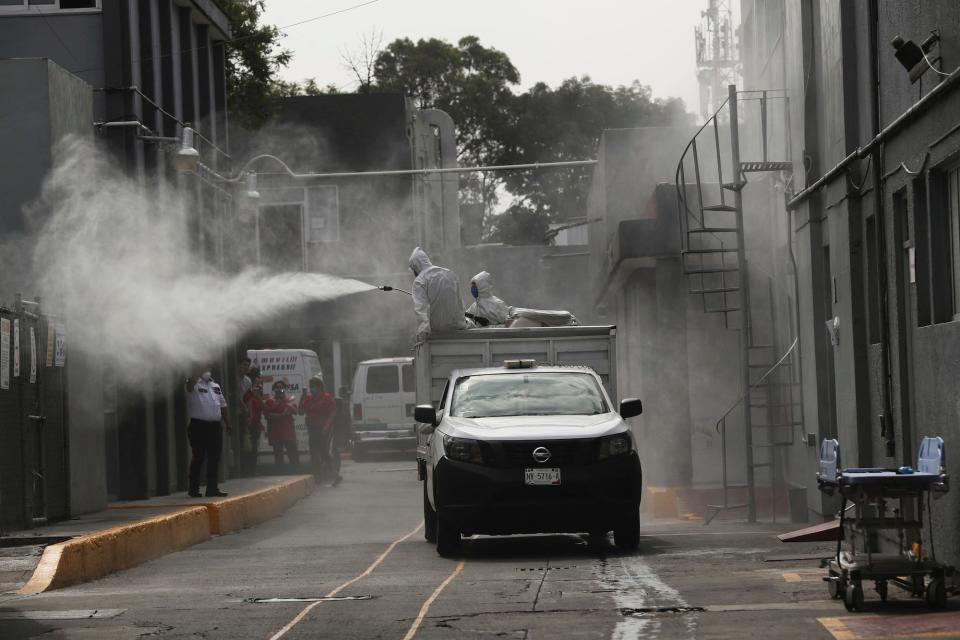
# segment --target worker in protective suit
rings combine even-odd
[[[412,292],[415,313],[419,321],[417,333],[417,341],[422,341],[433,331],[464,329],[466,325],[462,303],[459,291],[459,282],[455,273],[449,270],[432,264],[427,255],[421,248],[417,246],[411,255],[409,265],[415,277]]]
[[[474,321],[480,327],[503,325],[513,313],[513,307],[509,306],[501,299],[493,294],[492,277],[488,272],[482,271],[473,277],[471,284],[471,294],[475,300],[467,310],[466,317]]]

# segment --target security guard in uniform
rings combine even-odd
[[[188,379],[185,386],[189,421],[187,433],[192,452],[192,456],[189,469],[189,497],[200,497],[200,470],[206,460],[206,497],[224,497],[228,494],[219,490],[218,483],[218,470],[223,441],[222,422],[229,434],[228,404],[221,388],[213,379],[209,368],[205,367]]]

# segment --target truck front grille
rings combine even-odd
[[[588,463],[595,458],[596,439],[585,439],[510,441],[487,443],[490,448],[488,459],[491,466],[506,467],[559,467],[580,466]],[[550,459],[542,463],[536,461],[533,456],[533,451],[540,447],[545,447],[551,455]]]

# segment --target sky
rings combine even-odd
[[[695,73],[694,28],[709,0],[378,0],[342,13],[285,29],[283,46],[295,54],[290,66],[281,73],[282,79],[298,81],[313,77],[323,87],[331,82],[347,92],[357,85],[342,61],[341,51],[358,49],[362,36],[382,32],[384,45],[400,37],[416,39],[436,37],[453,42],[466,35],[476,35],[482,44],[506,52],[521,76],[518,93],[540,81],[555,86],[568,77],[588,75],[597,83],[622,86],[636,80],[651,87],[656,98],[681,97],[690,112],[697,112],[698,88]],[[282,27],[344,9],[371,0],[267,0],[263,22]]]

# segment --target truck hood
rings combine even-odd
[[[618,414],[612,412],[607,414],[589,415],[514,416],[483,418],[467,418],[447,416],[442,421],[440,430],[448,435],[483,440],[495,439],[499,440],[558,439],[598,437],[622,432],[630,429]]]

